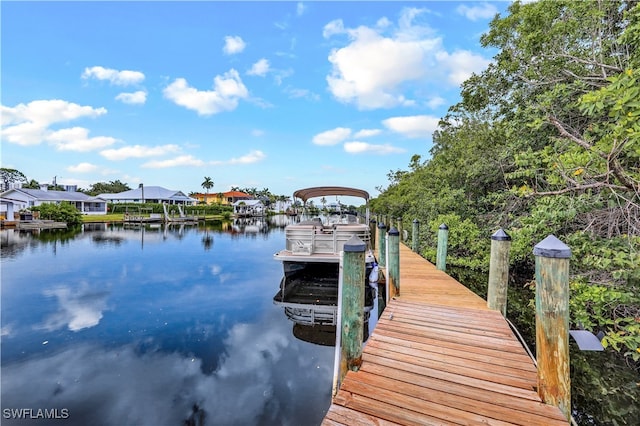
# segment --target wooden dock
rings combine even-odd
[[[359,372],[348,371],[323,421],[323,425],[466,425],[471,424],[494,425],[565,425],[570,424],[559,408],[542,403],[537,391],[537,369],[499,312],[488,309],[484,300],[402,244],[400,248],[400,295],[390,301],[365,346]]]

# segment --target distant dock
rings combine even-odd
[[[10,221],[4,220],[1,222],[2,228],[29,229],[63,229],[67,228],[67,224],[64,222],[58,222],[51,220],[18,220]]]

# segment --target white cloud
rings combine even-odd
[[[225,161],[213,161],[209,163],[212,165],[239,165],[250,164],[258,162],[263,160],[266,156],[262,151],[258,150],[253,150],[247,154],[240,157],[236,157]]]
[[[344,143],[344,149],[346,152],[354,154],[371,153],[383,155],[385,154],[402,153],[406,152],[405,149],[386,144],[381,145],[377,144],[370,144],[365,142],[357,141],[353,141]]]
[[[343,21],[341,19],[337,19],[330,22],[324,26],[323,31],[323,37],[328,38],[336,34],[341,34],[345,32]]]
[[[334,129],[323,132],[318,134],[313,137],[312,142],[317,145],[328,146],[335,145],[347,139],[351,134],[351,129],[347,128],[339,127]]]
[[[103,80],[108,81],[112,84],[122,86],[138,84],[145,80],[145,75],[141,72],[137,71],[125,70],[120,71],[113,69],[105,68],[101,66],[93,66],[95,67],[85,68],[85,69],[82,75],[83,80],[93,78],[99,80]]]
[[[485,69],[491,61],[479,55],[469,51],[459,50],[450,54],[444,51],[440,52],[436,55],[437,60],[447,69],[450,70],[448,78],[452,84],[459,85],[469,78],[474,73],[479,73]]]
[[[250,164],[258,162],[267,157],[263,152],[258,150],[255,150],[243,156],[237,158],[233,158],[227,163],[232,164]]]
[[[89,289],[87,285],[84,285],[75,291],[68,287],[59,287],[52,290],[48,290],[43,293],[47,296],[56,296],[58,303],[58,310],[49,315],[45,320],[43,324],[36,327],[49,331],[54,331],[66,327],[71,331],[75,332],[98,325],[103,316],[103,311],[107,309],[107,300],[109,293],[105,291]]]
[[[214,90],[210,91],[201,91],[189,86],[187,82],[184,78],[178,78],[163,90],[164,96],[178,105],[182,106],[195,111],[200,115],[210,115],[219,113],[223,111],[231,111],[237,107],[239,99],[244,99],[248,97],[248,91],[242,82],[238,73],[235,69],[231,69],[226,73],[221,76],[214,77]]]
[[[224,38],[225,44],[223,48],[223,52],[228,55],[236,54],[241,52],[246,48],[246,44],[241,37],[237,36],[227,36]]]
[[[332,71],[327,77],[329,88],[334,97],[342,102],[355,104],[361,109],[386,108],[413,103],[402,94],[404,83],[419,81],[425,77],[434,53],[439,50],[441,42],[440,38],[427,36],[432,33],[428,27],[411,26],[411,22],[422,11],[415,9],[405,9],[399,21],[399,27],[391,38],[383,35],[384,25],[377,28],[371,28],[362,26],[355,29],[344,29],[341,21],[333,21],[326,25],[322,34],[326,37],[346,31],[351,41],[347,46],[332,50],[328,58],[332,65]]]
[[[296,12],[297,16],[301,16],[305,13],[306,9],[306,6],[302,3],[304,2],[298,2],[296,6]]]
[[[83,162],[76,165],[67,167],[66,170],[73,173],[88,173],[94,171],[98,168],[97,166],[90,163],[84,162]]]
[[[115,99],[127,104],[142,104],[146,103],[147,93],[143,91],[137,91],[132,93],[121,93],[117,95]]]
[[[140,167],[149,168],[161,168],[182,167],[186,166],[193,167],[200,167],[205,165],[205,162],[199,159],[195,158],[191,155],[182,155],[184,156],[179,156],[172,159],[164,160],[156,160],[145,163]]]
[[[255,137],[259,137],[264,136],[265,132],[264,130],[259,129],[255,129],[251,131],[251,135]]]
[[[433,116],[423,115],[418,115],[414,116],[408,116],[394,117],[384,120],[383,123],[387,128],[395,132],[402,134],[407,137],[414,138],[430,138],[433,132],[438,128],[439,118]]]
[[[182,155],[171,159],[150,161],[143,164],[142,167],[147,168],[153,168],[190,167],[200,167],[208,165],[242,165],[255,163],[263,160],[266,156],[261,150],[254,150],[242,156],[222,161],[209,161],[209,162],[196,158],[191,155]],[[174,147],[176,149],[170,148],[164,150],[159,149],[152,155],[158,155],[165,154],[173,150],[179,150],[179,148],[173,145],[168,145],[164,147]],[[149,153],[151,153],[150,149],[143,151]]]
[[[104,150],[99,153],[107,159],[116,161],[131,158],[144,158],[169,154],[179,152],[181,147],[173,144],[166,144],[168,145],[152,146],[133,145],[115,149]]]
[[[249,75],[260,76],[262,77],[266,75],[270,70],[270,64],[268,60],[264,58],[263,58],[258,61],[252,65],[251,69],[246,73]]]
[[[379,19],[373,27],[362,26],[355,28],[346,27],[342,20],[333,20],[323,27],[323,35],[326,39],[337,34],[336,43],[342,42],[343,46],[332,49],[327,58],[332,67],[326,78],[329,90],[336,100],[348,104],[352,104],[362,110],[424,104],[425,99],[417,99],[418,96],[435,101],[433,93],[425,92],[424,87],[431,87],[438,91],[443,81],[457,87],[472,74],[483,70],[490,61],[475,53],[466,50],[448,52],[443,45],[443,39],[420,18],[430,11],[424,9],[404,8],[397,22],[393,23],[385,17]]]
[[[431,109],[435,109],[445,104],[446,102],[444,98],[437,96],[435,96],[428,100],[427,104]]]
[[[65,151],[69,151],[86,152],[104,148],[117,142],[117,139],[103,136],[89,137],[89,130],[81,127],[74,127],[72,128],[66,128],[51,132],[47,135],[46,140],[54,145],[58,150]]]
[[[380,129],[362,129],[354,134],[354,138],[361,138],[372,137],[378,135],[382,132]]]
[[[498,12],[497,8],[492,4],[484,2],[478,5],[471,6],[463,5],[458,6],[456,11],[470,20],[475,21],[483,19],[492,19]]]
[[[88,106],[83,106],[65,101],[57,100],[38,100],[25,104],[19,104],[15,107],[0,106],[0,114],[2,118],[2,128],[0,133],[3,141],[23,145],[36,145],[45,141],[50,133],[49,126],[58,123],[71,121],[83,117],[96,117],[107,113],[106,108],[95,108]]]
[[[309,90],[290,87],[288,87],[283,91],[292,99],[297,99],[301,98],[313,101],[319,101],[321,96]]]

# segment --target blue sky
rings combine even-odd
[[[30,179],[51,183],[55,176],[58,183],[88,188],[92,183],[119,180],[134,188],[140,183],[189,192],[201,192],[205,175],[214,181],[212,192],[228,191],[232,186],[266,188],[276,195],[290,195],[294,190],[311,186],[338,185],[362,188],[377,196],[376,187],[387,187],[389,170],[406,169],[414,153],[427,159],[438,120],[459,100],[460,84],[474,72],[482,72],[495,52],[480,48],[479,39],[496,13],[505,13],[508,2],[367,2],[269,2],[1,2],[1,73],[2,167],[18,169]]]

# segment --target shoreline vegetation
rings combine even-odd
[[[447,115],[440,120],[428,159],[414,154],[406,169],[389,171],[389,183],[371,203],[371,212],[384,217],[384,223],[420,223],[417,239],[421,255],[434,263],[437,257],[437,233],[442,223],[448,226],[447,268],[459,268],[464,285],[476,283],[474,291],[486,295],[491,235],[501,228],[511,236],[509,301],[506,314],[526,337],[534,336],[535,260],[531,248],[552,234],[571,249],[569,285],[570,330],[587,330],[599,337],[606,351],[595,354],[572,353],[572,399],[578,425],[617,425],[640,424],[640,250],[640,4],[636,1],[579,2],[543,0],[529,3],[513,2],[504,16],[497,15],[481,39],[482,46],[496,50],[493,62],[483,71],[462,83],[461,102],[450,107]]]
[[[82,223],[90,223],[113,222],[124,222],[124,213],[111,213],[104,215],[82,215]],[[214,214],[207,214],[199,215],[198,217],[205,221],[216,220],[228,220],[228,215],[216,213]]]
[[[124,222],[124,213],[113,213],[105,215],[83,215],[82,219],[82,223],[92,223],[115,222]],[[221,221],[227,219],[224,214],[207,214],[200,216],[205,221],[214,221],[218,220]]]

